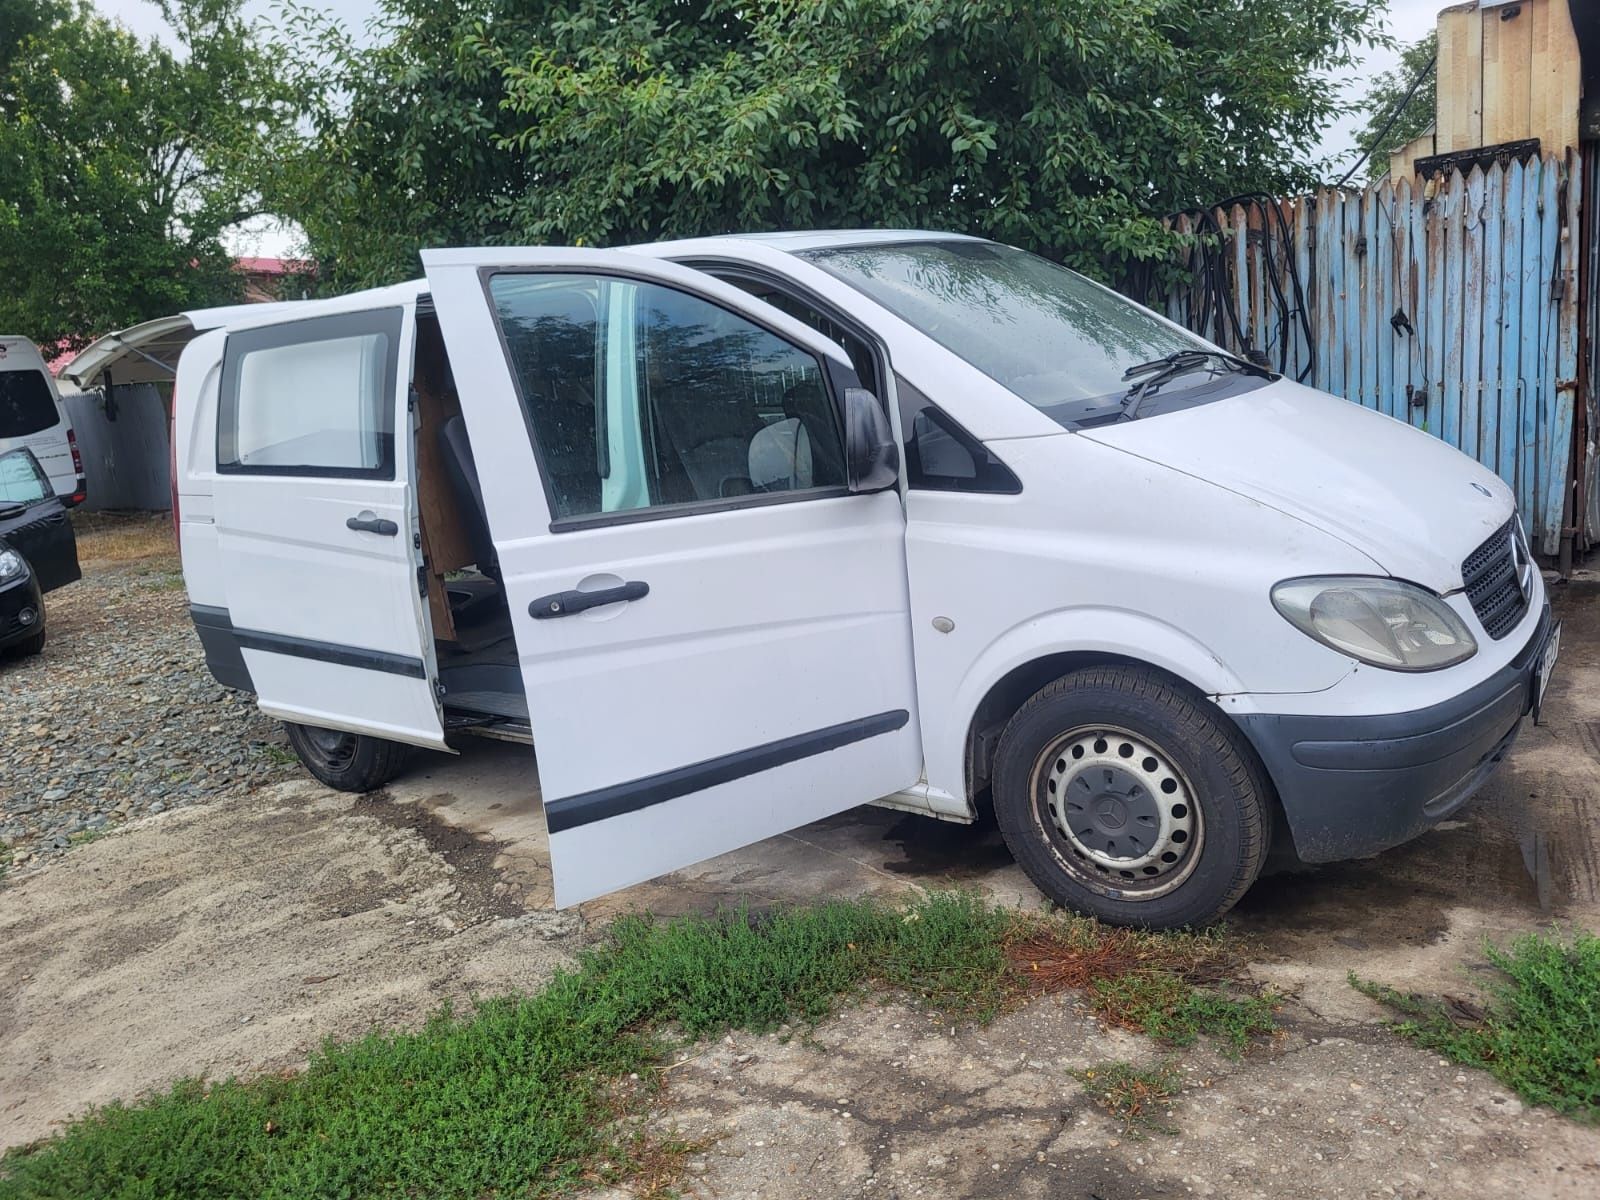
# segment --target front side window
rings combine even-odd
[[[53,492],[47,479],[32,453],[25,449],[0,454],[0,508],[19,506],[27,507],[51,498]]]
[[[48,381],[42,372],[36,369],[0,370],[0,438],[22,437],[41,432],[57,424],[61,420]]]
[[[845,487],[843,436],[826,378],[817,357],[738,315],[697,297],[657,284],[597,276],[508,272],[494,276],[488,285],[512,370],[538,449],[555,520]]]
[[[1132,381],[1129,371],[1172,355],[1211,350],[1207,344],[1070,270],[1016,248],[983,241],[946,239],[828,248],[803,252],[801,256],[857,289],[1063,425],[1118,417]],[[1261,385],[1260,374],[1242,374],[1223,360],[1207,358],[1201,371],[1186,371],[1156,385],[1161,397],[1138,406],[1143,415]]]
[[[394,392],[401,310],[395,309],[314,319],[232,334],[225,353],[218,427],[218,467],[220,471],[392,478],[394,470]]]

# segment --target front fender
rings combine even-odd
[[[1187,632],[1148,615],[1129,610],[1095,606],[1071,608],[1040,614],[1004,631],[974,657],[945,710],[948,723],[941,729],[928,731],[925,751],[929,786],[957,797],[966,797],[965,758],[967,734],[983,700],[1002,679],[1019,668],[1052,655],[1076,653],[1138,661],[1169,672],[1210,696],[1245,691],[1241,681],[1213,651]]]

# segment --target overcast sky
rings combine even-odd
[[[1390,30],[1405,45],[1425,35],[1434,25],[1436,14],[1453,0],[1388,0]],[[151,0],[93,0],[99,10],[118,19],[143,36],[166,36],[169,32]],[[276,226],[261,226],[232,239],[235,253],[280,255],[290,248],[291,235]],[[1399,55],[1391,52],[1374,52],[1342,81],[1350,96],[1358,96],[1375,75],[1396,65]],[[337,15],[349,27],[361,29],[378,7],[377,0],[320,0],[319,6]],[[1320,149],[1324,155],[1344,155],[1347,166],[1351,158],[1354,134],[1362,122],[1348,119],[1337,123],[1326,132]],[[247,10],[268,21],[277,19],[270,0],[250,0]]]

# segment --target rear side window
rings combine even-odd
[[[222,472],[390,478],[394,475],[394,398],[402,309],[338,315],[237,333],[229,337],[224,357],[218,424],[218,469]]]
[[[0,438],[28,436],[48,429],[59,423],[60,417],[46,377],[34,368],[17,371],[0,371]]]

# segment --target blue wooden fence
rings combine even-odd
[[[1570,528],[1578,342],[1579,219],[1583,175],[1570,151],[1565,158],[1532,159],[1421,181],[1404,179],[1359,191],[1328,190],[1290,200],[1249,202],[1175,218],[1178,231],[1195,235],[1188,282],[1155,299],[1170,317],[1237,351],[1263,350],[1292,377],[1430,431],[1493,469],[1513,487],[1535,543],[1545,554],[1557,554],[1563,528]]]

